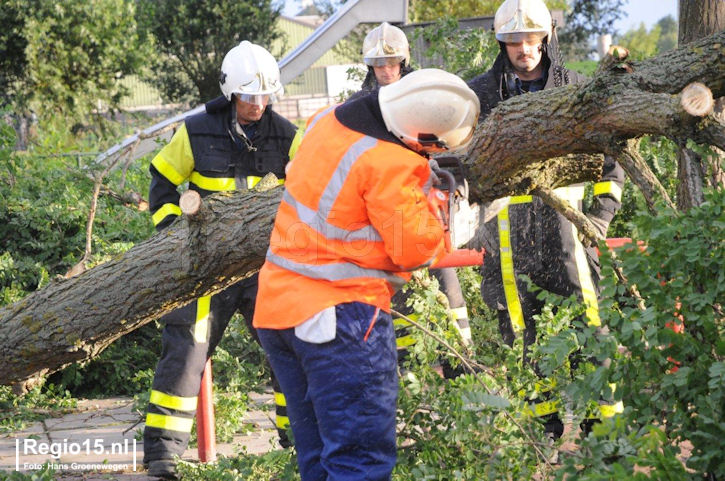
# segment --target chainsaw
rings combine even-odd
[[[429,196],[429,201],[434,206],[448,236],[450,244],[455,248],[466,246],[480,249],[482,243],[487,244],[483,238],[486,234],[484,224],[497,215],[502,209],[508,205],[508,197],[481,204],[469,203],[469,189],[465,167],[458,156],[443,156],[434,158],[431,162],[431,168],[434,174],[433,188]],[[431,197],[437,197],[431,201]]]

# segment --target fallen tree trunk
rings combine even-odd
[[[113,260],[67,280],[58,280],[14,304],[0,309],[0,361],[7,367],[0,372],[0,384],[28,383],[71,363],[91,359],[117,338],[202,295],[215,292],[257,271],[263,262],[276,210],[283,189],[277,188],[268,192],[239,192],[214,195],[204,200],[203,209],[190,220],[182,217],[164,231]],[[475,199],[482,201],[599,178],[602,152],[617,155],[626,145],[626,140],[645,134],[657,134],[675,138],[702,138],[704,124],[711,139],[723,139],[723,125],[708,116],[703,120],[686,113],[679,101],[678,93],[695,79],[707,85],[717,97],[725,94],[725,31],[628,69],[601,72],[588,83],[516,97],[500,104],[479,127],[465,163],[469,168],[469,179]]]
[[[89,270],[73,278],[53,281],[46,287],[9,306],[0,309],[0,358],[6,367],[0,373],[0,384],[32,381],[74,362],[91,359],[117,338],[202,295],[215,292],[257,271],[263,263],[277,207],[281,199],[282,188],[267,192],[237,192],[214,195],[205,200],[203,216],[190,223],[184,217],[145,242],[138,244],[118,258]]]
[[[701,142],[703,138],[720,143],[719,137],[725,130],[722,123],[710,114],[703,119],[687,112],[681,102],[681,93],[691,83],[700,82],[709,88],[714,97],[725,96],[725,30],[705,39],[645,61],[631,64],[615,63],[611,69],[598,73],[590,82],[513,97],[499,104],[478,128],[470,148],[466,163],[470,172],[471,194],[474,200],[484,201],[515,194],[527,193],[536,187],[553,188],[598,178],[601,168],[601,157],[591,155],[605,153],[617,157],[626,146],[625,141],[645,134],[662,135],[676,140],[689,138]]]

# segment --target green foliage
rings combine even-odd
[[[666,432],[667,444],[677,445],[686,440],[693,444],[692,455],[687,462],[688,467],[700,473],[710,473],[715,479],[725,476],[725,459],[715,440],[724,438],[725,427],[722,423],[725,406],[725,378],[723,372],[725,353],[722,342],[725,326],[722,305],[725,294],[725,246],[722,241],[725,228],[725,193],[721,190],[707,193],[705,204],[683,215],[661,208],[658,217],[643,215],[637,216],[635,238],[644,240],[647,246],[646,253],[635,249],[620,249],[618,253],[621,265],[630,284],[636,285],[645,301],[646,310],[640,311],[630,297],[625,296],[622,286],[615,284],[609,275],[604,281],[603,317],[617,334],[617,340],[629,351],[627,356],[618,355],[612,369],[612,378],[624,380],[622,395],[627,401],[629,419],[645,426],[651,425]],[[684,320],[684,333],[675,333],[670,327],[681,315]],[[672,372],[673,360],[680,362],[679,370]]]
[[[199,464],[184,462],[179,463],[178,470],[182,478],[198,481],[241,481],[253,479],[283,481],[299,481],[300,478],[296,471],[296,458],[292,450],[271,451],[263,455],[244,455],[232,458],[222,457],[214,464]]]
[[[671,199],[676,199],[677,181],[677,173],[676,157],[677,145],[672,141],[666,138],[645,136],[640,139],[638,151],[667,192]],[[630,237],[632,233],[632,222],[637,212],[644,212],[648,210],[647,203],[638,188],[627,178],[624,184],[621,207],[609,227],[608,237]]]
[[[52,134],[48,133],[41,142],[38,154],[15,154],[0,165],[0,237],[3,247],[0,257],[0,304],[12,302],[45,285],[52,276],[63,274],[84,255],[85,231],[90,204],[93,183],[88,177],[94,167],[90,157],[77,154],[53,153],[48,155],[41,153],[47,145],[51,151],[58,151]],[[150,236],[151,231],[150,222],[147,215],[120,204],[111,198],[102,196],[99,201],[93,233],[94,249],[93,265],[129,248],[134,242]],[[148,180],[145,174],[129,169],[126,176],[126,187],[138,192],[147,191]],[[116,186],[122,173],[115,171],[105,185]]]
[[[118,80],[124,76],[138,71],[150,54],[149,43],[137,32],[135,18],[135,2],[131,0],[69,0],[61,3],[49,0],[33,0],[24,4],[25,24],[23,31],[26,41],[27,81],[23,87],[32,93],[32,106],[41,115],[51,112],[66,116],[66,123],[71,118],[82,121],[101,105],[116,109],[126,93]]]
[[[671,15],[667,15],[659,20],[656,25],[660,28],[660,37],[657,44],[657,52],[660,53],[668,51],[677,48],[678,44],[678,23]]]
[[[219,84],[219,73],[223,58],[230,49],[246,39],[269,49],[273,40],[280,37],[275,25],[281,6],[272,0],[254,0],[242,2],[233,0],[221,0],[213,2],[201,2],[194,0],[140,0],[137,18],[143,29],[153,35],[159,55],[149,59],[151,68],[145,79],[156,86],[168,101],[181,102],[204,102],[220,95]]]
[[[568,69],[573,70],[586,76],[591,77],[595,72],[598,64],[594,61],[589,60],[585,61],[566,62],[566,66]]]
[[[592,35],[609,33],[613,30],[613,25],[624,13],[622,7],[624,4],[624,0],[573,0],[571,3],[571,9],[568,13],[566,19],[567,31],[570,32],[574,39],[588,38]]]
[[[616,39],[616,44],[621,45],[630,51],[629,58],[633,60],[642,60],[677,47],[678,31],[677,22],[669,15],[659,20],[649,31],[642,22],[636,29],[631,29]]]
[[[649,32],[644,23],[640,23],[639,27],[628,31],[616,43],[626,48],[630,51],[629,58],[632,60],[642,60],[653,56],[657,54],[657,48],[661,32],[661,28],[656,24]]]
[[[566,16],[565,25],[560,34],[562,52],[568,60],[584,60],[593,50],[589,43],[591,38],[596,35],[609,33],[613,32],[613,25],[624,13],[622,7],[626,0],[572,0],[571,7]]]
[[[0,163],[5,163],[9,161],[16,139],[16,135],[14,130],[12,126],[2,122],[0,125]]]
[[[214,377],[216,383],[231,392],[242,392],[246,393],[251,391],[262,392],[265,386],[269,382],[270,370],[264,352],[261,347],[253,338],[248,329],[242,316],[236,314],[231,320],[219,345],[215,351],[213,359]]]
[[[409,5],[409,16],[411,22],[416,22],[435,21],[444,17],[463,18],[485,16],[493,16],[498,8],[503,2],[503,0],[410,0]],[[566,0],[545,0],[546,5],[551,9],[558,9],[565,10],[568,8]]]
[[[63,387],[79,397],[101,398],[110,396],[131,395],[150,390],[154,369],[160,355],[160,331],[155,323],[150,323],[128,335],[122,337],[108,347],[97,357],[85,364],[75,363],[49,377],[49,381]]]
[[[459,30],[457,19],[450,17],[446,17],[436,21],[434,24],[423,29],[416,29],[412,38],[422,38],[428,47],[423,55],[429,59],[429,67],[443,69],[456,74],[465,79],[469,79],[486,71],[492,64],[498,51],[498,45],[491,33],[478,29],[471,29]]]
[[[53,416],[62,415],[76,407],[76,400],[72,398],[69,392],[53,384],[49,384],[42,387],[37,386],[24,395],[20,396],[14,395],[10,386],[0,386],[0,433],[6,433],[24,429],[34,422]]]
[[[23,34],[25,27],[25,20],[22,5],[16,1],[5,1],[0,3],[0,24],[4,26],[0,34],[0,50],[3,54],[0,58],[0,106],[10,103],[14,95],[18,93],[18,82],[24,77],[27,66],[27,60],[25,56],[25,49],[27,45],[27,40]]]
[[[8,473],[0,471],[0,481],[54,481],[56,479],[56,470],[50,466],[49,463],[45,463],[40,469],[35,471],[26,473],[15,471]]]

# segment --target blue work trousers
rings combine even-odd
[[[287,410],[294,439],[302,481],[389,481],[396,459],[395,427],[398,383],[396,365],[396,347],[391,315],[372,306],[357,302],[336,305],[336,337],[331,341],[320,344],[305,342],[296,337],[294,328],[280,330],[258,329],[258,335],[287,400]]]

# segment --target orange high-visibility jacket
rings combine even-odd
[[[391,294],[410,278],[410,271],[429,265],[445,254],[443,229],[428,204],[423,188],[432,176],[427,159],[393,141],[378,139],[348,128],[339,121],[332,107],[312,119],[297,153],[288,170],[284,196],[278,210],[265,263],[260,272],[254,327],[282,329],[297,326],[325,308],[346,302],[359,301],[389,311]]]

